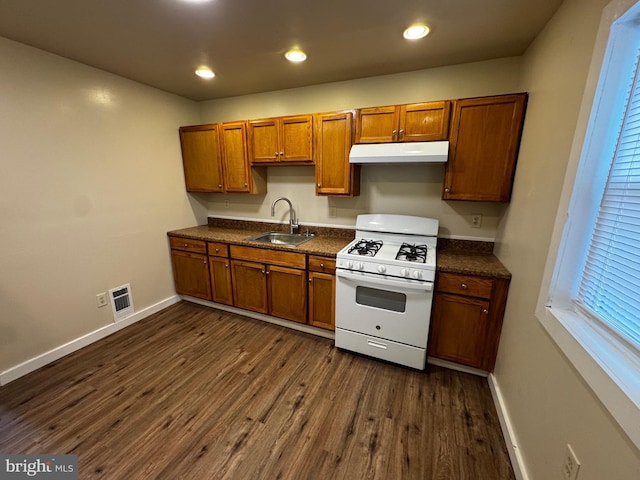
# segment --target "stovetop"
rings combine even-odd
[[[438,220],[402,215],[359,215],[356,224],[356,238],[337,254],[337,267],[345,270],[417,280],[433,281],[435,275]]]

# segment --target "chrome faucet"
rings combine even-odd
[[[278,201],[283,200],[287,202],[289,206],[289,224],[290,234],[294,234],[296,229],[299,227],[295,217],[295,213],[290,200],[285,197],[279,197],[272,203],[271,208],[271,216],[273,217],[275,214],[275,206]]]

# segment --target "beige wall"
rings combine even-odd
[[[282,195],[290,198],[301,222],[353,226],[359,213],[398,213],[439,218],[442,234],[460,237],[493,239],[505,206],[487,203],[463,202],[444,202],[440,199],[445,167],[439,165],[397,167],[381,166],[363,166],[361,177],[361,195],[353,198],[328,198],[315,196],[313,167],[268,167],[268,194],[256,196],[226,194],[214,194],[198,196],[208,202],[210,214],[246,218],[270,218],[270,206],[273,200]],[[356,108],[361,107],[510,93],[518,91],[520,72],[520,57],[497,60],[341,82],[219,100],[203,102],[202,119],[204,123]],[[471,228],[471,216],[478,213],[483,215],[482,228]],[[287,219],[287,209],[279,206],[275,220]]]
[[[0,263],[0,372],[113,322],[111,307],[97,309],[95,294],[129,282],[137,311],[174,295],[165,231],[205,221],[207,211],[185,195],[177,126],[199,121],[199,109],[197,104],[0,37]]]
[[[513,275],[495,375],[502,391],[530,477],[535,480],[562,479],[560,471],[567,442],[571,444],[582,464],[579,480],[636,480],[640,474],[640,454],[547,335],[534,315],[552,231],[602,9],[608,0],[567,0],[523,58],[522,89],[531,93],[513,196],[499,229],[496,253]]]

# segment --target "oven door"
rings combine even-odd
[[[397,278],[340,269],[336,269],[336,328],[364,334],[426,349],[429,328],[433,291],[433,282]]]

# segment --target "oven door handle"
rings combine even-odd
[[[336,276],[349,281],[366,283],[389,287],[395,287],[405,289],[424,291],[433,291],[433,282],[410,280],[397,280],[392,277],[379,275],[364,275],[360,273],[354,273],[348,270],[338,269],[336,271]]]

